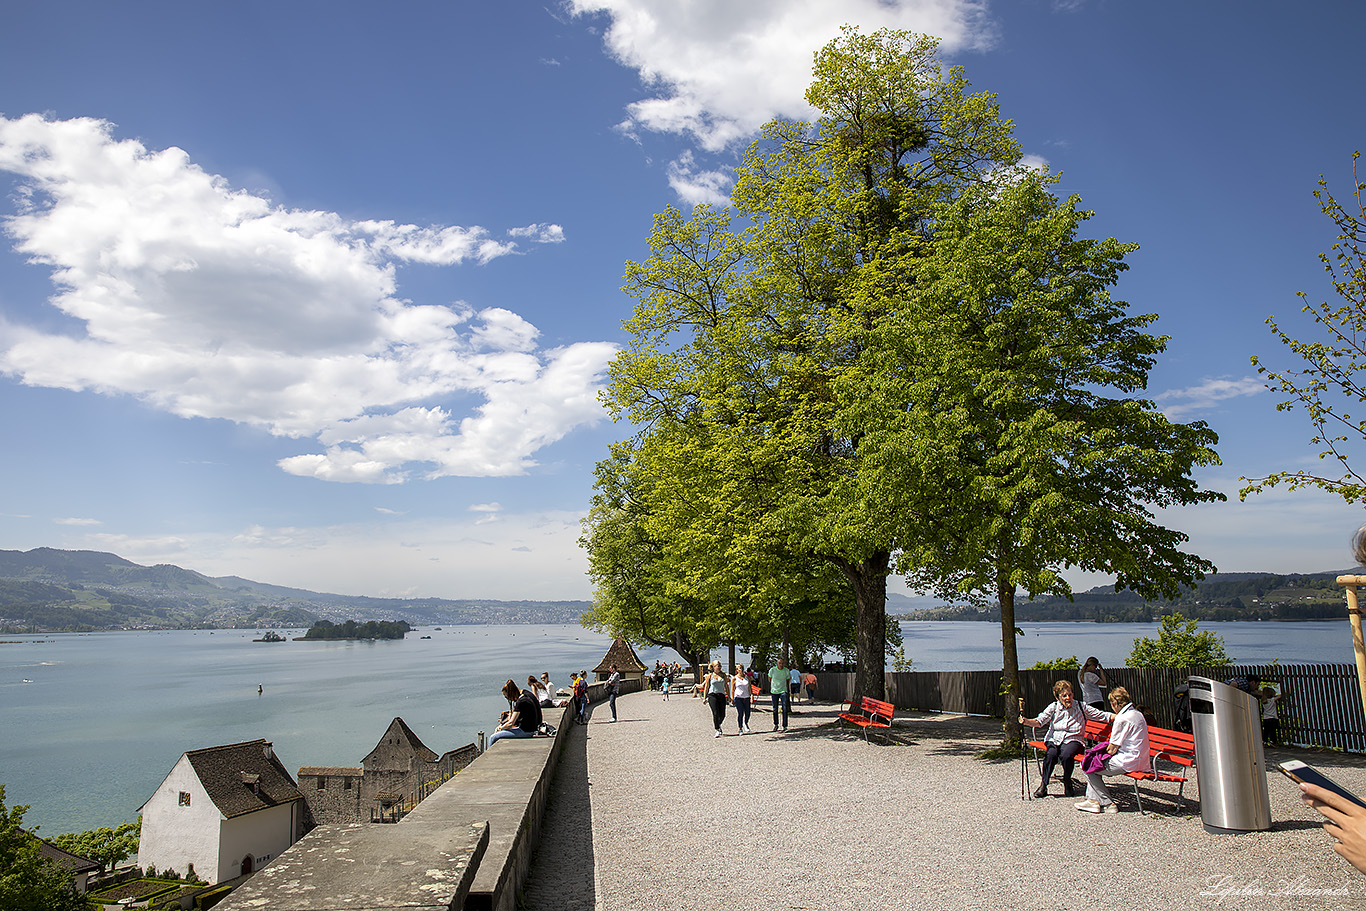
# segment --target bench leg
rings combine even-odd
[[[1148,815],[1146,811],[1143,809],[1139,787],[1139,782],[1135,779],[1131,779],[1134,788],[1136,801],[1137,801],[1138,809],[1141,815]]]

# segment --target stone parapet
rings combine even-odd
[[[554,738],[503,739],[432,793],[398,824],[321,825],[279,856],[218,906],[223,911],[362,911],[385,908],[514,911],[537,844],[549,790],[561,750],[572,724],[572,707],[545,711],[545,720],[559,728]],[[605,699],[605,684],[590,685],[590,701]],[[623,681],[622,692],[637,691],[640,681]]]

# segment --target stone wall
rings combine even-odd
[[[311,825],[335,823],[356,822],[368,819],[368,808],[362,796],[362,769],[342,767],[331,768],[305,767],[300,769],[297,778],[299,790],[304,796],[309,812]]]

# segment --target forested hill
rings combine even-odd
[[[306,628],[321,620],[340,622],[378,618],[418,625],[503,623],[576,623],[590,605],[583,601],[520,601],[432,599],[385,599],[322,593],[256,582],[235,576],[211,577],[173,565],[142,566],[110,553],[39,548],[25,552],[0,550],[0,632],[80,631],[139,628]]]
[[[1307,620],[1345,617],[1344,592],[1334,581],[1338,575],[1366,572],[1359,567],[1340,571],[1306,574],[1218,573],[1183,591],[1178,599],[1148,601],[1129,591],[1117,592],[1109,585],[1074,594],[1073,600],[1048,596],[1031,601],[1017,600],[1015,607],[1015,620],[1027,622],[1058,621],[1147,622],[1176,611],[1189,618],[1203,620]],[[970,606],[952,605],[904,615],[903,619],[930,620],[999,620],[999,610]]]

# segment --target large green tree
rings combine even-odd
[[[4,801],[4,786],[0,784],[0,909],[7,911],[85,911],[87,902],[74,890],[71,870],[41,856],[38,838],[22,829],[22,821],[28,807],[21,805],[6,808]]]
[[[1204,423],[1174,424],[1139,394],[1167,338],[1145,333],[1155,314],[1132,315],[1108,294],[1134,245],[1080,236],[1087,217],[1074,197],[1060,202],[1050,191],[1051,177],[1023,169],[962,192],[935,209],[933,242],[918,255],[883,261],[887,274],[868,286],[871,295],[896,294],[901,303],[870,333],[864,368],[845,377],[843,420],[863,430],[864,471],[857,480],[868,499],[879,499],[906,519],[901,567],[915,584],[995,599],[1000,609],[1005,684],[1013,703],[1019,692],[1014,607],[1016,593],[1071,595],[1061,572],[1069,568],[1114,574],[1117,586],[1149,596],[1177,596],[1180,587],[1213,568],[1208,562],[1179,549],[1188,537],[1157,522],[1154,509],[1222,499],[1222,494],[1200,489],[1191,473],[1198,466],[1217,464],[1216,436]]]
[[[115,827],[101,827],[79,833],[67,833],[56,836],[51,840],[53,844],[62,849],[100,864],[101,874],[131,856],[136,855],[139,846],[141,817],[134,822],[125,822]]]
[[[814,603],[800,591],[825,566],[838,571],[854,600],[858,693],[882,696],[886,654],[886,584],[904,518],[848,481],[863,471],[862,430],[841,419],[837,383],[862,367],[869,334],[899,302],[890,294],[868,294],[868,286],[889,274],[880,261],[910,255],[931,237],[934,208],[980,180],[986,171],[1019,159],[1010,124],[1001,121],[992,95],[970,94],[961,70],[940,68],[933,38],[885,30],[866,36],[848,28],[817,55],[808,100],[822,115],[815,123],[781,120],[768,123],[738,172],[730,212],[699,206],[689,218],[672,209],[656,218],[647,261],[628,264],[626,290],[639,300],[627,327],[632,343],[613,363],[607,403],[615,418],[627,418],[641,428],[634,458],[649,477],[654,537],[680,553],[691,550],[694,590],[754,591],[749,603],[775,627],[790,621],[791,606]],[[798,584],[789,585],[783,571],[796,563]]]
[[[1319,254],[1339,301],[1303,305],[1302,312],[1310,316],[1326,336],[1322,341],[1300,341],[1284,330],[1271,316],[1266,321],[1274,335],[1304,362],[1298,369],[1270,370],[1257,355],[1250,359],[1271,390],[1287,396],[1276,410],[1304,409],[1314,430],[1311,445],[1321,448],[1317,455],[1341,471],[1336,477],[1305,470],[1275,472],[1263,478],[1248,479],[1239,497],[1284,484],[1290,490],[1313,486],[1335,493],[1349,503],[1366,501],[1366,478],[1350,462],[1355,446],[1366,439],[1366,416],[1357,408],[1366,406],[1366,378],[1356,375],[1366,369],[1366,209],[1361,194],[1366,185],[1357,178],[1355,164],[1360,152],[1353,153],[1353,202],[1346,207],[1334,197],[1323,177],[1313,195],[1338,232],[1331,253]],[[1299,297],[1307,302],[1307,294],[1299,291]]]

